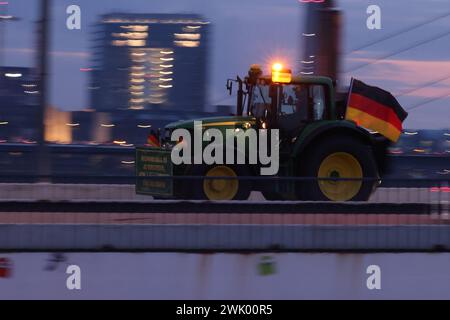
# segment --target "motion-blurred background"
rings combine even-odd
[[[273,60],[281,61],[298,74],[323,74],[323,56],[336,63],[334,76],[343,91],[354,77],[392,91],[410,114],[405,123],[406,130],[398,143],[391,148],[391,178],[437,178],[450,174],[448,163],[450,152],[450,117],[449,102],[450,64],[448,60],[450,12],[446,0],[435,0],[426,7],[422,1],[378,1],[381,11],[381,30],[369,30],[367,25],[369,1],[248,0],[244,1],[171,0],[87,1],[41,1],[12,0],[0,2],[0,175],[8,181],[30,175],[61,175],[134,176],[134,146],[145,143],[150,130],[156,130],[173,121],[234,113],[235,98],[228,95],[225,89],[225,79],[245,74],[251,64],[258,63],[266,68]],[[323,28],[313,10],[339,9],[340,28]],[[66,11],[73,4],[81,9],[81,29],[70,30],[65,23],[71,14]],[[331,39],[336,40],[329,52],[324,53],[321,44]],[[41,19],[45,3],[48,7],[47,19]],[[48,73],[44,87],[41,82],[42,75]]]

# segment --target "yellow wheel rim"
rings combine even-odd
[[[239,181],[234,179],[205,179],[203,185],[204,192],[209,200],[232,200],[236,195],[238,191],[239,187]],[[208,177],[237,177],[237,175],[233,169],[229,167],[225,166],[218,166],[209,170],[206,175]]]
[[[342,178],[363,179],[363,170],[358,160],[350,154],[345,152],[338,152],[330,155],[323,160],[319,168],[318,178]],[[350,200],[358,194],[362,186],[362,181],[343,181],[323,180],[319,180],[319,187],[322,192],[329,200],[336,201],[346,201]]]

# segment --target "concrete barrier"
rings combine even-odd
[[[135,194],[135,189],[134,185],[121,185],[103,184],[99,185],[91,184],[57,184],[45,183],[27,184],[11,183],[9,184],[0,184],[0,201],[102,201],[115,202],[126,201],[147,202],[152,200],[152,197]],[[432,190],[425,188],[380,188],[371,196],[370,203],[413,203],[450,202],[450,192],[432,192]],[[252,192],[249,201],[264,201],[264,198],[260,192]]]
[[[265,300],[286,299],[450,299],[450,254],[425,254],[421,253],[389,254],[315,254],[303,253],[269,254],[193,254],[171,253],[74,253],[62,254],[40,253],[15,253],[11,254],[0,254],[0,258],[8,263],[6,272],[0,273],[0,300],[15,299],[202,299],[261,299]],[[167,311],[167,315],[176,314],[176,308]]]
[[[395,225],[391,226],[379,225],[346,226],[342,225],[179,225],[103,225],[99,224],[85,225],[41,225],[15,224],[13,225],[0,225],[0,251],[84,251],[102,251],[106,250],[123,251],[268,251],[273,250],[290,251],[413,251],[450,250],[450,225]]]

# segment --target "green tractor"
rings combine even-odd
[[[172,150],[183,141],[172,141],[171,136],[176,129],[184,129],[190,132],[194,132],[194,120],[177,122],[167,125],[157,147],[141,147],[136,149],[136,167],[138,179],[136,185],[136,193],[151,195],[157,198],[194,199],[217,200],[247,200],[251,191],[259,191],[269,200],[348,201],[367,201],[374,190],[379,185],[389,140],[375,132],[371,132],[359,126],[353,121],[345,120],[346,95],[342,95],[343,99],[338,99],[334,84],[330,78],[317,76],[292,77],[290,70],[284,69],[280,64],[274,64],[271,76],[264,76],[261,69],[258,65],[253,65],[245,79],[228,80],[227,87],[231,95],[233,88],[233,84],[237,83],[237,111],[235,116],[200,119],[203,131],[212,128],[223,131],[231,129],[235,130],[264,129],[270,132],[277,128],[279,139],[279,170],[275,177],[260,177],[261,163],[252,164],[248,162],[237,164],[218,163],[206,164],[193,161],[189,164],[174,164],[171,159]],[[202,178],[185,180],[181,178],[193,176]],[[299,177],[299,179],[280,179],[280,177]],[[246,146],[246,154],[250,148],[259,148],[255,146]],[[232,179],[241,176],[246,179]],[[151,175],[154,179],[145,179]],[[253,176],[258,179],[247,179]],[[194,149],[191,157],[195,157]],[[176,179],[167,179],[172,176]]]

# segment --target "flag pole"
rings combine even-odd
[[[350,99],[352,92],[354,82],[354,78],[352,76],[350,86],[348,94],[348,97],[346,103],[345,115],[345,119],[347,119],[348,108]]]

